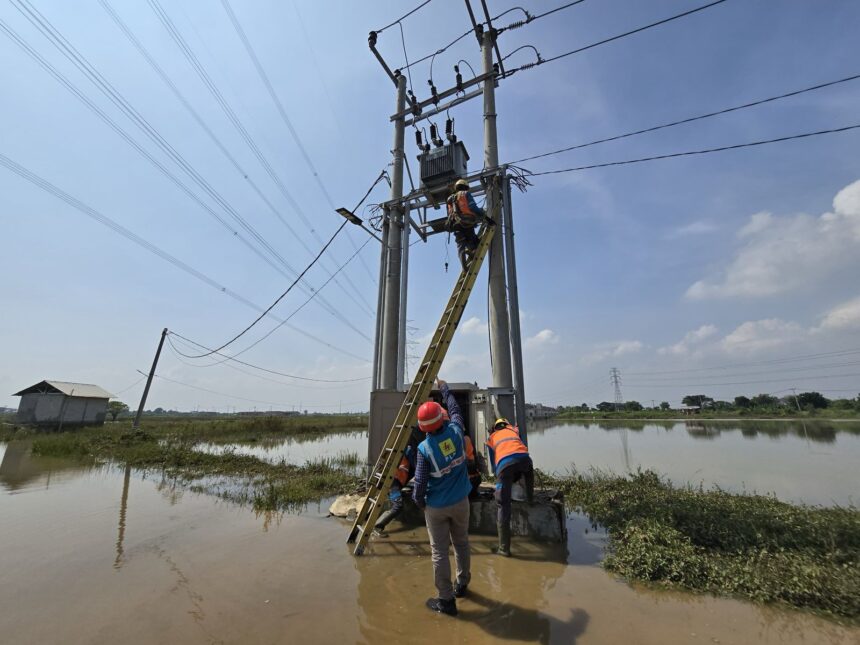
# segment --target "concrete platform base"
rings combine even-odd
[[[516,500],[512,501],[512,516],[511,527],[513,536],[526,537],[542,542],[564,542],[566,538],[565,510],[563,496],[559,491],[551,489],[536,489],[533,504]],[[493,495],[493,488],[489,486],[482,486],[478,498],[471,501],[470,532],[481,535],[493,535],[497,534],[496,523],[496,505]],[[330,515],[350,519],[354,518],[363,500],[362,495],[342,495],[335,499],[329,509]],[[411,527],[424,525],[423,512],[413,503],[409,494],[404,494],[406,501],[403,514],[387,528],[392,529],[399,523]],[[408,487],[403,492],[411,492]]]

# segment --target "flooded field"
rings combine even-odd
[[[598,567],[604,539],[575,514],[568,519],[569,538],[566,545],[542,546],[514,540],[515,559],[492,556],[493,538],[473,537],[473,594],[459,603],[461,615],[456,619],[430,614],[422,604],[433,592],[429,547],[424,529],[392,531],[388,539],[373,541],[369,555],[355,559],[344,541],[349,524],[326,516],[328,502],[310,506],[300,515],[258,515],[247,508],[183,490],[157,475],[108,466],[87,468],[65,460],[34,458],[24,444],[0,444],[0,643],[116,643],[187,642],[191,643],[442,642],[490,643],[501,640],[552,643],[857,643],[860,631],[803,613],[694,594],[655,591],[618,581]],[[799,494],[844,502],[857,488],[858,434],[837,428],[829,443],[798,437],[793,430],[750,438],[735,423],[704,441],[691,434],[683,423],[667,429],[659,425],[627,430],[627,460],[617,429],[559,425],[533,431],[531,442],[537,465],[549,470],[568,467],[562,446],[578,467],[596,466],[621,471],[628,466],[654,467],[677,480],[708,466],[693,479]],[[365,449],[361,433],[278,446],[243,446],[250,454],[294,461]],[[812,456],[808,472],[799,466],[808,449],[832,454]],[[742,468],[749,463],[755,468],[756,486]],[[804,485],[791,487],[792,473]]]
[[[825,505],[859,503],[860,478],[860,422],[730,421],[696,421],[560,423],[550,421],[530,425],[529,446],[536,466],[549,473],[564,474],[574,467],[580,470],[596,469],[621,474],[641,468],[653,470],[666,476],[675,483],[722,487],[729,491],[772,493],[782,500]],[[352,452],[364,460],[367,450],[365,433],[353,432],[319,437],[290,439],[276,443],[208,445],[201,448],[215,452],[231,450],[275,463],[282,461],[299,465],[318,458],[334,458]]]

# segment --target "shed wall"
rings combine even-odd
[[[22,395],[16,419],[20,423],[39,425],[59,425],[61,417],[63,425],[97,425],[105,422],[108,399],[99,399],[76,397],[68,397],[62,394],[47,394],[34,393]]]

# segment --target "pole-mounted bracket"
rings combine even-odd
[[[374,31],[370,31],[368,38],[368,43],[370,49],[381,65],[386,73],[395,85],[396,86],[398,82],[397,78],[399,75],[399,70],[392,72],[392,71],[376,48],[378,34]]]

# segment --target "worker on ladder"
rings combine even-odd
[[[447,227],[449,231],[453,232],[463,270],[466,270],[474,255],[480,240],[475,231],[480,218],[485,218],[490,224],[494,224],[486,215],[485,211],[478,207],[470,191],[468,182],[464,179],[458,179],[453,186],[452,194],[447,198]]]
[[[511,500],[513,483],[525,476],[525,485],[528,503],[532,503],[534,480],[533,464],[527,448],[520,437],[519,430],[506,419],[500,417],[494,424],[487,445],[496,478],[495,498],[497,503],[497,525],[499,541],[497,553],[504,556],[510,557],[511,527]]]
[[[427,401],[420,406],[417,414],[419,428],[428,435],[418,446],[416,470],[413,489],[413,500],[424,512],[430,541],[437,597],[428,599],[426,604],[431,610],[453,616],[457,614],[455,597],[464,597],[471,578],[468,531],[470,512],[469,494],[471,489],[467,469],[467,458],[464,434],[464,420],[457,402],[444,381],[438,379],[437,384],[448,410],[449,419],[445,418],[445,412],[440,404],[434,401]],[[448,549],[453,542],[457,575],[452,587]]]
[[[389,499],[391,506],[377,521],[374,528],[374,534],[385,538],[385,527],[393,520],[402,514],[404,505],[402,491],[415,472],[417,448],[418,444],[422,438],[417,427],[415,427],[396,471],[389,494]]]

